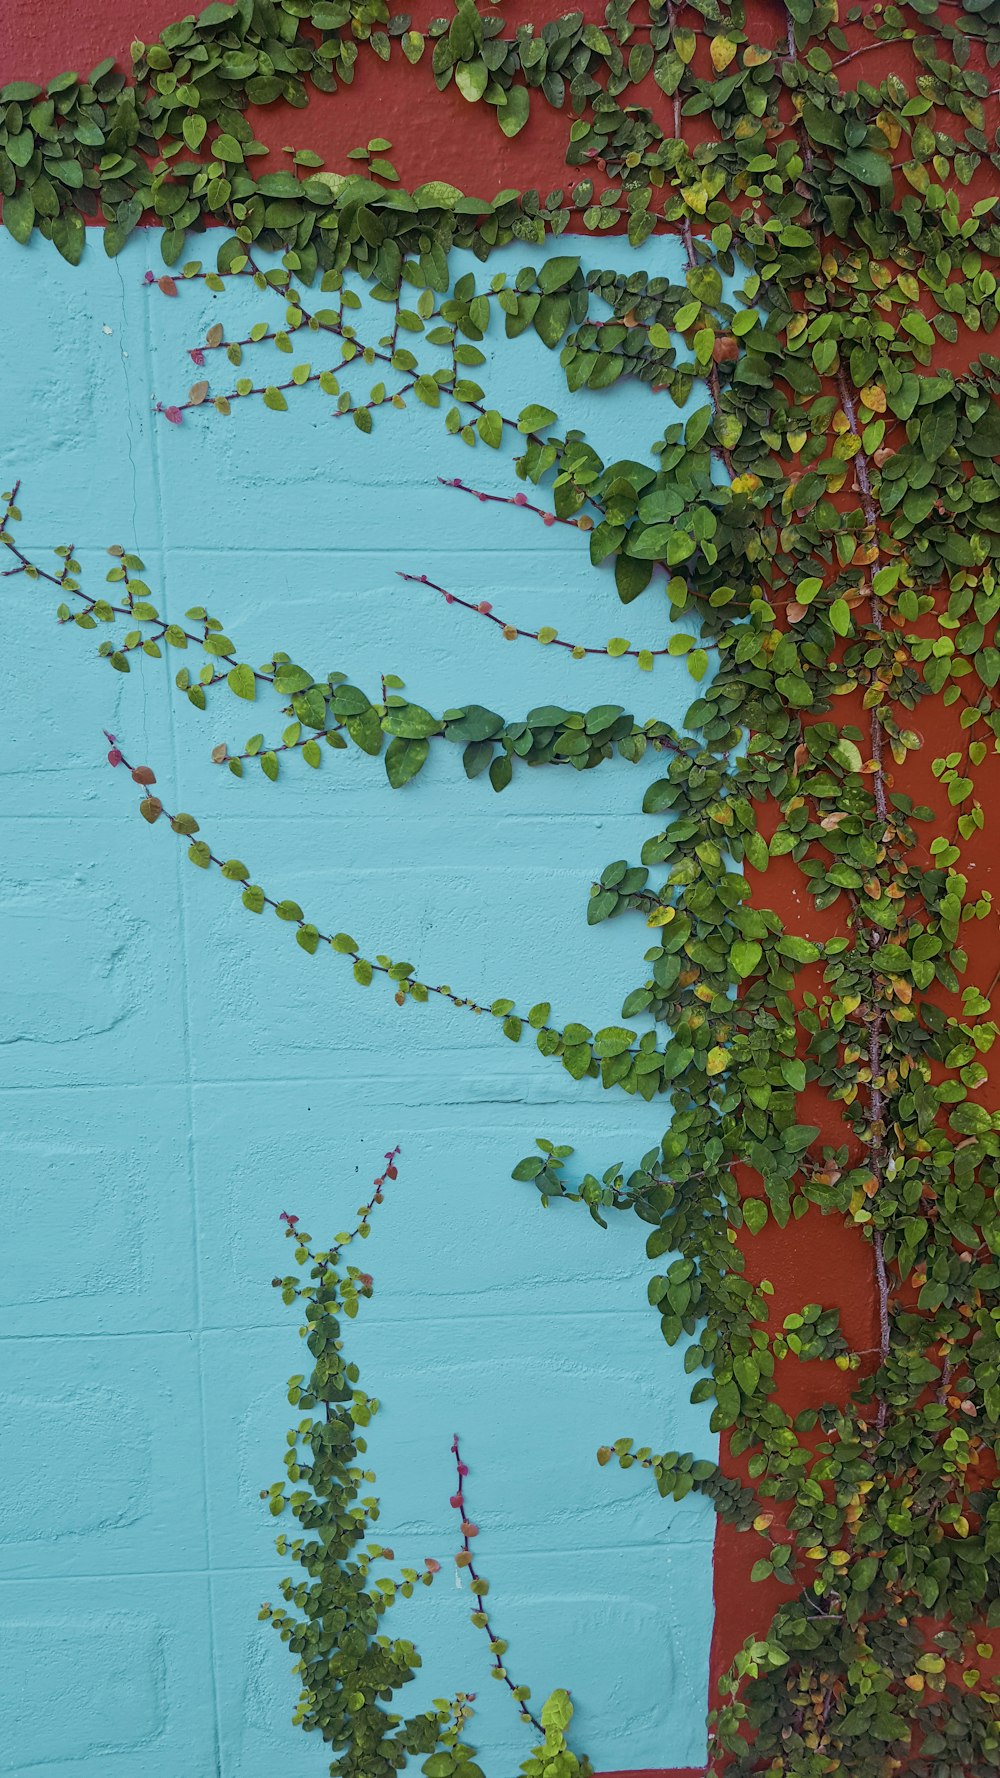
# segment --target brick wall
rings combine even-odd
[[[325,1769],[322,1749],[288,1724],[295,1693],[284,1648],[255,1618],[281,1572],[259,1491],[282,1474],[286,1376],[302,1366],[295,1321],[269,1284],[289,1264],[278,1213],[295,1212],[318,1238],[343,1229],[388,1146],[402,1143],[401,1167],[364,1254],[377,1291],[350,1335],[366,1384],[385,1404],[371,1441],[387,1535],[401,1561],[442,1560],[439,1581],[395,1616],[425,1656],[414,1699],[478,1690],[474,1734],[490,1778],[508,1778],[530,1746],[451,1579],[450,1434],[462,1432],[491,1597],[518,1681],[573,1690],[579,1741],[603,1769],[696,1765],[705,1755],[713,1520],[694,1500],[663,1504],[638,1474],[597,1469],[596,1445],[627,1432],[658,1448],[714,1448],[645,1300],[642,1224],[621,1217],[604,1233],[576,1206],[548,1208],[508,1175],[539,1134],[577,1143],[581,1171],[635,1159],[658,1139],[666,1111],[603,1092],[447,1004],[398,1008],[384,988],[358,989],[343,959],[299,951],[287,926],[245,913],[233,885],[192,869],[170,833],[138,820],[134,788],[104,765],[104,727],[156,772],[166,806],[194,811],[213,846],[318,920],[478,998],[550,999],[556,1021],[612,1022],[641,972],[642,933],[631,920],[586,928],[590,880],[614,857],[637,857],[647,826],[638,809],[655,764],[522,773],[499,799],[441,746],[412,787],[390,792],[380,764],[352,751],[238,783],[208,759],[212,745],[282,728],[277,699],[241,706],[223,692],[202,716],[171,688],[177,658],[120,676],[97,658],[95,636],[55,625],[52,588],[8,580],[0,609],[9,664],[0,899],[10,935],[3,1037],[7,1263],[0,1420],[7,1482],[0,1505],[5,1770],[104,1778],[311,1778]],[[112,542],[139,550],[156,603],[175,617],[205,604],[252,662],[282,647],[319,673],[338,668],[368,687],[390,671],[433,710],[479,700],[511,716],[547,701],[582,708],[604,701],[679,721],[691,692],[681,664],[558,658],[396,578],[400,568],[489,601],[513,621],[602,644],[623,622],[635,643],[661,643],[653,597],[617,617],[608,578],[590,568],[578,534],[440,488],[438,474],[511,490],[510,458],[465,448],[424,408],[388,414],[367,440],[308,390],[281,416],[249,403],[226,421],[204,411],[171,428],[150,407],[186,392],[192,347],[215,317],[259,319],[261,298],[189,285],[175,301],[142,283],[156,244],[140,234],[114,263],[93,239],[78,271],[44,248],[0,243],[5,339],[4,487],[22,477],[23,539],[35,552],[73,542],[89,582],[103,579]],[[647,390],[574,397],[573,418],[608,456],[642,454],[669,417]],[[482,375],[501,406],[568,405],[557,361],[533,338],[502,348]],[[587,247],[592,263],[625,263],[621,242]],[[672,270],[672,245],[644,248],[643,264]]]

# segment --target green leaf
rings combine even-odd
[[[528,121],[530,102],[528,91],[522,86],[516,84],[508,90],[505,103],[498,109],[498,121],[501,129],[506,136],[513,137],[518,134]]]
[[[739,940],[730,948],[729,959],[739,979],[743,980],[752,975],[763,955],[762,946],[755,941]]]
[[[549,408],[536,404],[530,404],[521,411],[518,418],[518,430],[522,433],[532,433],[552,424],[557,418],[556,414]]]
[[[878,187],[892,185],[892,171],[888,159],[872,150],[859,148],[851,148],[844,154],[842,164],[848,175],[869,186]]]
[[[392,788],[399,788],[412,780],[425,764],[429,751],[429,742],[425,739],[410,739],[394,738],[386,749],[385,762],[386,774]]]
[[[210,145],[210,153],[216,158],[227,162],[242,164],[244,160],[243,150],[239,142],[230,134],[223,132]]]
[[[753,1355],[738,1355],[733,1361],[734,1374],[741,1390],[744,1395],[751,1395],[757,1390],[760,1380],[760,1370],[757,1362]]]
[[[426,739],[441,732],[441,722],[423,707],[413,704],[389,707],[382,725],[387,733],[406,739]]]
[[[485,64],[479,57],[469,62],[459,63],[455,71],[455,81],[459,91],[466,100],[471,103],[478,101],[485,91],[489,81],[489,75]]]
[[[533,318],[533,325],[539,336],[550,349],[554,349],[562,339],[569,325],[571,314],[569,297],[557,293],[540,299]]]
[[[798,936],[785,934],[781,937],[778,947],[782,955],[788,957],[795,962],[806,964],[818,961],[821,955],[819,947],[814,943]]]
[[[181,127],[184,140],[189,149],[196,153],[202,145],[207,129],[207,123],[205,118],[196,113],[190,113],[183,118]]]
[[[73,266],[80,264],[85,243],[86,229],[83,216],[75,210],[65,210],[52,221],[52,240],[62,257]]]
[[[535,1179],[543,1169],[545,1162],[541,1156],[529,1156],[520,1161],[512,1171],[511,1176],[516,1182],[529,1182]]]
[[[803,1059],[782,1057],[780,1063],[780,1071],[785,1082],[797,1093],[804,1091],[806,1084],[806,1068]]]
[[[878,1573],[878,1560],[870,1555],[859,1559],[852,1566],[850,1572],[851,1587],[853,1592],[864,1592],[870,1588]]]
[[[580,267],[580,257],[559,256],[548,259],[541,267],[538,277],[538,283],[542,292],[547,294],[560,289],[570,283]]]
[[[613,890],[605,889],[590,898],[587,904],[587,924],[594,925],[600,923],[612,914],[619,903],[619,897]]]
[[[842,737],[836,741],[831,749],[831,758],[848,772],[856,774],[862,772],[863,762],[862,757],[856,743]]]
[[[247,701],[254,701],[256,696],[256,682],[253,670],[248,664],[239,664],[231,670],[227,676],[227,683],[231,691],[237,696]]]
[[[496,410],[489,410],[478,417],[476,424],[476,430],[482,441],[491,448],[496,449],[502,444],[503,422],[501,414]]]
[[[573,1708],[568,1691],[560,1689],[553,1692],[542,1707],[540,1718],[543,1728],[547,1731],[554,1730],[563,1734],[569,1726],[573,1715]]]
[[[421,1770],[425,1774],[425,1778],[449,1778],[461,1770],[454,1755],[447,1751],[441,1751],[432,1755],[422,1766]]]
[[[850,633],[851,625],[851,611],[846,599],[838,597],[831,603],[829,612],[831,625],[835,633],[841,637],[845,637]]]
[[[30,189],[23,187],[20,191],[3,198],[3,221],[8,231],[19,244],[27,244],[34,226],[36,212]]]
[[[752,1234],[756,1235],[760,1233],[768,1221],[768,1206],[762,1199],[750,1198],[743,1201],[742,1209],[745,1224]]]

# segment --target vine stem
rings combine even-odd
[[[478,1534],[478,1528],[470,1522],[467,1516],[464,1483],[470,1471],[461,1456],[459,1436],[456,1432],[450,1448],[455,1459],[457,1474],[457,1486],[450,1503],[462,1514],[462,1554],[467,1559],[456,1565],[466,1568],[474,1585],[483,1581],[474,1564],[471,1547],[471,1538]],[[513,1695],[518,1689],[507,1672],[500,1654],[494,1653],[494,1673],[505,1683]],[[530,1723],[540,1735],[544,1736],[544,1729],[541,1723],[528,1708],[525,1700],[516,1699],[523,1720]],[[500,1640],[489,1619],[489,1615],[477,1595],[477,1610],[485,1620],[483,1626],[492,1645]]]
[[[471,601],[449,591],[431,580],[425,575],[416,575],[397,570],[398,578],[406,582],[425,586],[441,595],[448,604],[456,604],[473,613],[484,617],[501,630],[506,640],[525,639],[540,641],[540,632],[521,628],[510,623],[494,613],[488,600]],[[573,643],[556,635],[548,637],[548,644],[568,651],[578,658],[582,656],[608,657],[608,648]],[[641,654],[653,657],[663,657],[670,653],[669,645],[641,650],[630,647],[621,651],[619,655],[611,658],[639,658]]]
[[[685,203],[682,221],[682,236],[688,270],[693,271],[697,263],[691,219]],[[707,379],[713,411],[717,420],[721,414],[721,387],[718,369],[713,359],[707,369]],[[672,97],[672,123],[674,140],[682,142],[682,110],[679,84]],[[730,453],[726,445],[713,446],[724,465],[730,480],[734,480],[734,470]],[[671,35],[676,31],[676,16],[677,10],[674,0],[666,0],[666,14]]]
[[[869,1028],[868,1052],[871,1081],[869,1092],[871,1147],[874,1175],[879,1186],[883,1184],[885,1169],[885,1102],[880,1082],[882,1073],[881,1042],[885,1016],[880,1008],[874,1009]],[[859,440],[860,447],[854,458],[855,471],[866,522],[877,548],[878,515],[873,493],[869,461],[858,431],[857,410],[844,368],[839,367],[837,374],[838,391],[842,407],[852,432]],[[873,1226],[874,1268],[880,1336],[880,1369],[888,1362],[891,1345],[889,1303],[890,1291],[881,1230]],[[884,729],[874,705],[869,717],[874,775],[873,789],[875,806],[884,834],[889,822],[884,770]],[[885,627],[882,603],[872,586],[869,599],[873,628],[882,636]],[[888,1408],[884,1395],[879,1395],[875,1421],[876,1429],[881,1434],[886,1424]],[[869,935],[870,949],[875,952],[882,941],[881,933],[872,925]]]
[[[57,575],[33,562],[17,545],[6,529],[19,485],[18,481],[0,523],[0,542],[8,548],[20,565],[15,568],[0,570],[0,579],[24,573],[32,579],[41,580],[82,601],[87,614],[100,602],[78,586],[66,586],[73,550],[69,550],[63,571]],[[186,641],[203,647],[209,630],[203,636],[174,624],[169,619],[156,617],[156,634],[144,639],[159,642],[169,629],[179,630]],[[114,616],[127,617],[134,615],[133,597],[127,581],[127,572],[123,569],[128,605],[106,604]],[[272,684],[275,675],[251,668],[255,682]],[[242,664],[233,653],[214,657],[232,668]],[[228,676],[225,672],[213,674],[210,684],[218,684]],[[131,648],[123,647],[121,653],[133,652]],[[72,621],[68,618],[59,621]]]
[[[406,989],[414,986],[445,999],[456,1007],[496,1018],[514,1017],[522,1027],[526,1024],[539,1035],[546,1033],[561,1039],[562,1033],[547,1023],[530,1027],[530,1020],[512,1008],[507,1012],[493,1012],[493,1008],[454,993],[449,986],[424,983],[411,976],[394,976],[392,972],[397,966],[388,959],[383,961],[364,959],[358,950],[334,943],[334,935],[324,933],[302,917],[293,917],[286,922],[296,926],[300,932],[310,932],[314,938],[313,951],[321,944],[330,945],[338,955],[348,956],[355,964],[366,964],[371,971],[385,976],[397,984],[396,1000],[401,1006],[408,996]],[[124,755],[115,737],[105,729],[105,735],[110,744],[109,762],[113,767],[124,766],[149,797],[156,778],[148,768],[134,768]],[[158,797],[151,797],[157,806],[148,818],[152,824],[164,817],[172,827],[177,817],[170,814]],[[205,845],[204,862],[222,870],[226,861],[220,858]],[[260,889],[261,905],[277,910],[281,904]],[[191,838],[191,830],[173,828],[182,837]],[[149,773],[136,779],[136,770]],[[637,1049],[623,1052],[632,1055],[640,1053]],[[231,879],[245,884],[245,878]]]
[[[386,1166],[382,1174],[374,1179],[372,1193],[366,1203],[359,1207],[358,1214],[359,1220],[353,1231],[333,1248],[328,1257],[328,1264],[334,1263],[344,1249],[360,1235],[362,1230],[367,1228],[374,1208],[383,1202],[385,1182],[398,1178],[396,1162],[401,1152],[401,1145],[397,1143],[392,1150],[387,1152],[384,1157]]]
[[[868,1019],[869,1101],[870,1154],[873,1174],[879,1188],[885,1181],[885,1101],[881,1086],[882,1070],[881,1045],[885,1019],[881,1007],[871,1006]],[[870,467],[858,427],[856,404],[842,364],[835,375],[841,405],[853,435],[859,439],[859,449],[853,460],[865,521],[878,548],[878,513],[872,490]],[[891,1352],[890,1289],[882,1231],[872,1224],[873,1269],[879,1332],[878,1370],[885,1368]],[[884,729],[874,706],[868,715],[874,773],[873,794],[876,811],[884,833],[889,821],[884,772]],[[811,174],[813,163],[812,149],[802,119],[796,118],[794,128],[802,150],[804,168]],[[873,628],[881,635],[885,629],[881,603],[872,586],[868,594]],[[883,1394],[878,1394],[874,1426],[880,1436],[888,1419],[888,1405]],[[796,64],[798,60],[793,18],[786,8],[789,61]],[[868,934],[869,948],[873,954],[881,942],[881,932],[871,923]]]
[[[316,1264],[322,1280],[336,1263],[344,1249],[358,1237],[363,1229],[367,1229],[372,1211],[377,1205],[382,1203],[386,1181],[397,1177],[396,1161],[401,1151],[400,1145],[396,1144],[392,1151],[385,1153],[386,1168],[383,1173],[374,1180],[372,1195],[358,1210],[359,1221],[353,1230],[340,1243],[330,1250],[323,1262]],[[297,1240],[301,1239],[297,1231],[298,1216],[282,1212],[280,1218],[286,1225],[286,1234]],[[324,1401],[325,1419],[329,1425],[333,1417],[333,1404],[329,1401]],[[362,1285],[370,1292],[372,1280],[368,1274],[361,1274]],[[273,1284],[278,1285],[281,1280],[275,1279]],[[309,1257],[314,1258],[310,1249]]]
[[[464,1007],[479,1014],[489,1014],[490,1008],[453,993],[449,987],[420,983],[426,990],[448,1000],[457,1007]],[[123,753],[115,737],[105,730],[105,735],[111,745],[109,763],[115,767],[122,765],[135,777],[135,770]],[[375,962],[368,963],[373,972],[382,974],[395,980],[391,975],[392,964]],[[155,821],[163,817],[171,824],[175,818],[156,798],[159,807],[151,819]],[[206,861],[221,870],[226,862],[209,849]],[[262,904],[276,910],[280,904],[261,890]],[[349,957],[356,963],[367,961],[355,950],[337,952]],[[333,944],[332,936],[317,931],[317,943]],[[135,780],[148,792],[155,779],[150,773],[150,778]],[[302,932],[311,924],[303,918],[291,922]]]
[[[592,528],[593,521],[584,516],[580,518],[563,517],[533,503],[522,493],[507,495],[491,493],[468,485],[460,477],[448,478],[440,476],[436,479],[442,486],[466,493],[474,497],[482,503],[499,503],[513,506],[537,514],[548,527],[557,524],[584,531]]]
[[[393,368],[393,355],[357,340],[354,330],[346,326],[341,315],[336,323],[322,321],[302,304],[296,291],[293,301],[291,273],[283,285],[273,286],[248,253],[247,269],[255,279],[263,279],[266,286],[293,308],[306,324],[307,329],[325,332],[356,348],[355,356],[326,371],[311,373],[298,384],[292,379],[279,384],[251,388],[243,398],[235,391],[228,392],[224,398],[230,402],[265,393],[266,387],[274,387],[282,391],[318,382],[323,375],[345,371],[360,358],[363,363],[379,362]],[[455,375],[449,383],[438,385],[443,395],[449,395],[456,402],[483,417],[492,411],[479,401],[454,395]],[[155,411],[163,413],[168,419],[200,406],[213,406],[215,398],[208,397],[203,401],[168,404],[155,403]],[[528,441],[540,437],[536,432],[522,433],[518,422],[506,415],[496,414],[503,428]],[[412,390],[417,379],[413,379],[382,399],[388,401]],[[213,346],[206,345],[192,349],[199,352],[220,349],[232,343],[246,344],[259,342],[227,342],[224,337]],[[333,417],[339,418],[359,410],[351,408],[342,411],[335,410]],[[276,337],[270,329],[260,340]],[[383,405],[369,402],[360,406]]]

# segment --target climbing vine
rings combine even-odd
[[[99,650],[118,671],[162,649],[198,651],[176,687],[201,710],[220,686],[243,702],[274,695],[289,726],[213,754],[238,777],[253,759],[275,780],[285,754],[360,747],[402,788],[444,739],[501,792],[519,763],[587,769],[656,752],[664,770],[642,800],[652,826],[638,861],[614,860],[591,885],[586,920],[632,919],[646,947],[618,1027],[553,1026],[548,1002],[475,1001],[312,921],[210,849],[192,815],[166,816],[149,767],[133,767],[147,821],[168,820],[196,863],[236,881],[249,911],[274,910],[305,950],[345,953],[362,985],[381,972],[401,1003],[443,995],[605,1087],[670,1100],[669,1124],[658,1147],[600,1178],[571,1171],[573,1147],[544,1138],[513,1172],[542,1195],[638,1215],[649,1228],[650,1302],[724,1441],[720,1465],[615,1439],[599,1460],[643,1467],[665,1496],[702,1491],[727,1523],[759,1540],[760,1622],[725,1676],[710,1727],[710,1771],[980,1778],[1000,1761],[1000,1700],[991,1632],[1000,1626],[1000,1505],[995,1488],[1000,1412],[1000,1117],[987,1103],[996,980],[969,981],[963,927],[995,916],[973,877],[999,746],[1000,358],[982,349],[999,322],[1000,10],[996,0],[852,6],[797,0],[751,15],[717,2],[609,5],[601,27],[576,14],[512,32],[465,1],[423,33],[375,0],[237,0],[134,46],[131,83],[114,67],[0,91],[0,178],[7,229],[23,243],[35,228],[75,263],[99,208],[112,255],[140,221],[159,222],[165,264],[155,297],[248,278],[272,306],[244,338],[218,322],[189,350],[200,379],[162,408],[164,424],[237,424],[246,399],[282,412],[310,389],[366,436],[411,400],[441,409],[445,430],[476,449],[514,443],[524,521],[570,524],[623,606],[641,599],[700,684],[682,732],[616,705],[504,715],[475,702],[436,715],[390,680],[367,690],[278,654],[254,667],[203,606],[178,625],[160,617],[138,556],[116,549],[112,598],[86,593],[71,549],[49,569],[19,549],[15,487],[0,529],[16,575],[53,585],[62,623],[109,630]],[[571,187],[478,199],[438,182],[403,191],[385,137],[371,137],[354,173],[326,172],[307,148],[257,179],[251,110],[348,85],[360,58],[403,56],[517,133],[540,104],[565,112]],[[665,402],[649,457],[606,463],[581,432],[538,405],[504,416],[478,380],[484,339],[502,326],[509,340],[530,329],[560,358],[569,398],[632,377]],[[755,1239],[817,1215],[849,1228],[872,1275],[874,1343],[849,1338],[836,1303],[810,1300],[775,1321]],[[578,255],[538,253],[550,236],[624,228],[632,246],[665,231],[682,243],[684,280],[584,268]],[[412,1734],[453,1736],[425,1765],[432,1778],[471,1769],[446,1706]],[[539,1718],[550,1745],[526,1769],[553,1777],[579,1769],[562,1743],[568,1702]],[[631,658],[652,703],[657,646],[572,637],[571,650]],[[303,1238],[313,1324],[344,1298],[339,1278]],[[453,271],[453,248],[482,262],[514,239],[536,260],[514,277]],[[406,581],[523,634],[466,589],[434,587],[416,564],[399,564]],[[770,869],[806,910],[793,931],[762,901]],[[806,1362],[807,1407],[783,1406],[782,1370]],[[250,376],[259,346],[290,355],[288,377]],[[359,288],[387,317],[382,332],[362,335]],[[390,1659],[369,1649],[369,1620],[359,1623],[357,1661]],[[455,493],[497,497],[448,476]]]
[[[303,1304],[305,1341],[313,1362],[311,1373],[289,1378],[288,1400],[301,1416],[287,1435],[286,1478],[261,1493],[275,1519],[289,1511],[300,1532],[277,1537],[278,1554],[291,1557],[307,1578],[280,1582],[285,1607],[264,1603],[260,1613],[297,1657],[294,1670],[303,1683],[294,1721],[333,1746],[332,1778],[389,1778],[413,1755],[422,1756],[426,1778],[484,1778],[464,1735],[476,1694],[434,1701],[433,1708],[408,1719],[383,1708],[414,1676],[421,1660],[413,1642],[380,1634],[379,1623],[398,1599],[410,1599],[418,1585],[430,1586],[442,1564],[425,1557],[423,1571],[402,1567],[398,1578],[373,1572],[394,1561],[394,1550],[368,1537],[379,1516],[379,1501],[361,1490],[374,1484],[375,1474],[360,1464],[368,1449],[364,1434],[381,1404],[359,1387],[359,1368],[344,1357],[343,1319],[353,1320],[374,1289],[373,1276],[340,1259],[354,1241],[370,1235],[372,1213],[397,1175],[398,1145],[391,1151],[353,1230],[340,1233],[329,1250],[317,1250],[295,1214],[282,1212],[286,1238],[293,1242],[295,1265],[309,1268],[307,1276],[290,1274],[271,1280],[286,1305]],[[550,1761],[558,1755],[565,1778],[586,1778],[591,1768],[566,1750],[563,1733],[573,1714],[567,1693],[555,1692],[537,1719],[526,1711],[527,1689],[511,1687],[528,1720],[543,1738],[543,1746],[519,1768],[521,1773],[556,1772]],[[486,1621],[481,1599],[488,1587],[467,1562],[476,1599],[474,1618]],[[463,1553],[479,1528],[463,1522]],[[504,1645],[490,1635],[497,1670]],[[459,1463],[458,1498],[469,1468]]]

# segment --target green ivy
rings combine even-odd
[[[575,15],[512,33],[465,2],[423,34],[377,3],[239,0],[135,46],[132,83],[112,68],[1,92],[0,176],[7,227],[22,241],[37,227],[74,261],[99,202],[111,253],[141,219],[160,220],[168,297],[192,279],[250,278],[272,306],[243,341],[216,327],[191,353],[203,375],[163,423],[236,424],[246,398],[282,412],[313,383],[365,437],[411,399],[440,409],[445,429],[477,450],[517,438],[517,473],[552,522],[574,523],[595,567],[609,564],[618,602],[665,617],[700,686],[682,733],[616,705],[506,717],[476,702],[435,714],[393,680],[367,690],[278,654],[254,667],[202,606],[179,627],[160,618],[138,557],[117,550],[111,599],[84,592],[72,553],[44,569],[16,545],[17,488],[0,527],[16,574],[53,584],[64,624],[109,630],[100,650],[119,671],[162,649],[197,651],[176,684],[201,709],[221,684],[239,701],[276,697],[289,726],[215,753],[238,777],[254,759],[271,779],[289,752],[314,765],[348,744],[382,757],[391,785],[402,790],[443,740],[502,791],[518,763],[586,768],[659,751],[664,771],[642,800],[651,827],[638,859],[613,860],[581,898],[588,923],[625,917],[644,932],[641,964],[616,1026],[552,1025],[550,1005],[471,1000],[308,920],[198,838],[193,816],[166,816],[148,768],[134,768],[147,821],[168,820],[196,863],[236,881],[249,911],[273,910],[305,950],[346,954],[362,986],[382,973],[401,1002],[443,995],[603,1086],[671,1100],[662,1143],[629,1165],[571,1177],[572,1145],[541,1139],[513,1177],[593,1214],[636,1213],[648,1228],[649,1302],[724,1440],[722,1466],[616,1439],[598,1460],[645,1468],[664,1497],[701,1491],[729,1523],[760,1541],[752,1578],[787,1590],[737,1656],[711,1718],[710,1771],[979,1778],[1000,1762],[1000,1700],[991,1632],[1000,1628],[1000,1231],[1000,1117],[986,1101],[996,981],[968,982],[963,926],[993,918],[991,894],[974,886],[968,849],[984,825],[983,770],[999,748],[1000,358],[980,349],[998,326],[1000,223],[995,187],[1000,5],[917,0],[872,11],[792,0],[765,24],[734,5],[609,5],[603,27]],[[437,182],[404,192],[382,137],[357,152],[364,170],[325,174],[308,149],[258,180],[247,109],[349,84],[359,56],[400,54],[516,132],[542,103],[566,114],[569,189],[472,198]],[[583,434],[538,405],[504,416],[477,379],[483,338],[502,325],[509,340],[531,329],[560,358],[569,398],[631,376],[664,397],[664,426],[643,459],[605,463]],[[754,1239],[818,1214],[849,1226],[869,1256],[879,1327],[874,1351],[853,1349],[834,1302],[808,1301],[776,1321],[771,1283],[747,1276]],[[449,254],[622,225],[633,245],[668,230],[684,244],[684,281],[583,269],[561,253],[508,278],[451,277]],[[541,1719],[546,1743],[523,1770],[554,1778],[588,1770],[563,1744],[569,1703],[557,1696]],[[428,1757],[429,1778],[477,1771],[446,1714],[413,1733],[454,1736]],[[805,910],[795,931],[760,900],[760,874],[773,867]],[[244,375],[264,339],[292,360],[280,386]],[[782,1406],[779,1366],[810,1363],[810,1407]],[[361,336],[355,283],[385,308],[384,334]],[[211,220],[226,225],[212,266],[183,255]],[[379,1661],[362,1613],[351,1659]],[[685,422],[674,417],[697,383],[708,398]]]

